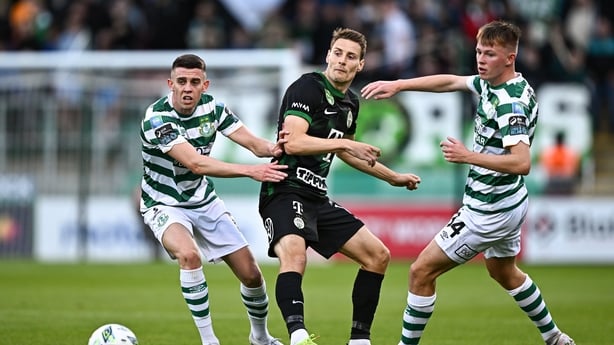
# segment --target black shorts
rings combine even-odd
[[[260,205],[259,210],[268,238],[269,243],[268,256],[276,257],[273,248],[280,238],[289,234],[295,234],[304,238],[308,246],[327,259],[337,252],[364,224],[347,210],[332,200],[325,198],[313,198],[291,193],[273,195]]]

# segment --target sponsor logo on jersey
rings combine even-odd
[[[476,256],[478,253],[474,250],[465,244],[459,248],[454,252],[460,257],[468,261],[469,260]]]
[[[269,244],[272,241],[274,232],[274,228],[272,219],[269,217],[264,220],[264,227],[267,234]]]
[[[327,191],[326,178],[318,175],[307,169],[299,167],[297,170],[297,178],[307,184],[317,188],[323,191]]]
[[[156,117],[152,117],[150,120],[151,127],[155,129],[163,124],[163,120],[162,120],[161,116],[154,116]]]
[[[346,124],[348,128],[350,128],[353,121],[353,114],[351,110],[349,110],[347,114]]]
[[[521,103],[515,102],[514,102],[511,104],[512,108],[512,113],[517,114],[525,115],[524,108],[524,107]]]
[[[512,135],[524,135],[528,134],[528,130],[526,120],[527,119],[523,116],[513,116],[509,118],[509,134]]]
[[[154,131],[156,137],[159,141],[161,145],[167,145],[178,137],[178,133],[177,130],[173,129],[172,124],[168,123],[160,127],[155,129],[155,133]]]
[[[310,112],[310,107],[307,105],[300,102],[292,102],[290,108],[295,109],[306,112]]]

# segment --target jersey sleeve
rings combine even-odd
[[[472,76],[468,76],[466,79],[466,84],[470,91],[477,95],[480,95],[482,91],[482,87],[481,80],[478,75],[474,75]]]
[[[216,119],[219,124],[218,130],[225,136],[229,136],[230,135],[243,126],[242,122],[223,102],[217,102],[215,108],[215,113]]]
[[[146,116],[142,124],[143,142],[156,148],[165,153],[171,150],[174,145],[186,142],[186,140],[180,133],[180,131],[176,123],[170,117],[154,113],[152,107],[149,107],[146,112]]]
[[[522,141],[528,145],[530,145],[529,130],[529,107],[517,100],[513,100],[512,102],[500,105],[497,108],[497,121],[501,131],[503,147],[513,146]]]
[[[317,108],[321,104],[322,96],[322,87],[314,79],[303,77],[297,80],[287,89],[285,97],[287,106],[284,112],[284,118],[289,115],[299,116],[311,124],[313,119],[312,116]]]

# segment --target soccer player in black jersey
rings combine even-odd
[[[280,268],[276,283],[276,299],[288,329],[291,345],[314,345],[314,336],[307,333],[304,317],[304,302],[301,284],[307,261],[306,250],[309,246],[324,257],[329,258],[336,253],[341,253],[360,265],[352,293],[353,313],[349,345],[370,345],[370,329],[379,299],[381,284],[390,259],[389,250],[364,224],[347,210],[328,197],[326,179],[335,155],[351,166],[395,186],[405,187],[409,190],[417,189],[420,177],[410,173],[398,173],[379,163],[380,148],[353,140],[359,111],[358,95],[348,89],[357,73],[363,69],[367,42],[363,34],[350,29],[340,28],[334,31],[326,59],[327,67],[325,71],[304,74],[287,89],[280,108],[278,130],[285,140],[283,156],[277,158],[280,164],[288,166],[286,179],[275,183],[263,182],[261,189],[259,210],[269,237],[269,256],[279,258]]]

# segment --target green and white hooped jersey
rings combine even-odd
[[[510,153],[507,147],[517,144],[521,141],[529,145],[532,141],[538,117],[538,106],[535,94],[532,88],[519,72],[516,77],[501,85],[493,87],[476,75],[467,78],[467,86],[480,97],[474,119],[474,136],[473,151],[488,154],[502,155]],[[495,213],[510,210],[516,207],[528,197],[528,192],[522,175],[514,175],[498,172],[477,166],[471,165],[466,182],[463,204],[476,211],[483,213]]]
[[[188,208],[196,208],[207,204],[217,198],[212,181],[208,177],[195,174],[171,157],[167,153],[174,145],[186,142],[190,143],[202,155],[209,155],[213,146],[218,130],[227,137],[243,125],[239,118],[222,103],[217,103],[211,95],[202,94],[195,111],[190,115],[179,114],[174,109],[172,103],[172,93],[161,98],[147,108],[144,118],[141,123],[140,135],[142,144],[143,172],[142,187],[141,210],[157,205],[177,206]]]

